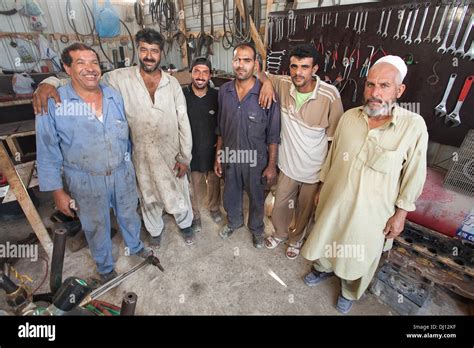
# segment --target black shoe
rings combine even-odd
[[[114,270],[109,273],[105,274],[100,274],[100,281],[101,285],[103,285],[113,279],[118,276],[118,275],[115,270]]]
[[[259,249],[263,248],[264,244],[264,237],[263,235],[259,236],[252,235],[253,239],[253,244],[255,248]]]
[[[181,230],[184,240],[187,245],[191,245],[194,244],[195,240],[194,232],[193,231],[192,227],[187,227],[189,228],[181,229]]]
[[[191,227],[191,228],[195,234],[196,233],[201,232],[202,227],[200,218],[198,219],[193,220]]]
[[[233,233],[235,230],[230,227],[228,226],[230,225],[225,225],[219,233],[219,234],[222,239],[226,239],[230,237]]]

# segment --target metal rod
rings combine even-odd
[[[67,234],[67,229],[56,229],[54,232],[53,247],[53,251],[51,264],[50,287],[52,294],[55,294],[62,284],[62,280],[64,259]]]

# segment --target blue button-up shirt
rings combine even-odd
[[[219,100],[218,125],[216,133],[222,137],[223,141],[223,148],[226,147],[231,150],[255,150],[266,158],[268,144],[280,144],[280,110],[279,103],[272,103],[271,109],[262,109],[258,103],[258,99],[261,86],[260,82],[256,80],[254,86],[240,102],[237,93],[234,81],[228,82],[221,86],[219,92]]]
[[[51,191],[63,188],[60,170],[63,166],[68,169],[79,170],[94,175],[108,175],[125,160],[129,160],[131,148],[128,125],[125,117],[123,101],[119,93],[110,87],[100,84],[103,95],[103,122],[98,120],[91,108],[77,94],[70,83],[58,89],[61,100],[61,105],[56,107],[53,98],[48,101],[48,114],[36,118],[37,167],[41,191]]]

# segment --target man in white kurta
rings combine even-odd
[[[194,237],[190,227],[193,219],[187,177],[184,173],[189,167],[191,159],[192,137],[186,106],[185,98],[179,83],[174,77],[159,69],[160,60],[164,42],[161,34],[149,28],[138,31],[135,38],[138,50],[140,62],[139,66],[117,69],[103,75],[102,81],[120,92],[124,101],[126,117],[129,125],[132,143],[132,158],[136,171],[142,213],[145,226],[152,237],[152,244],[159,246],[164,225],[162,217],[163,210],[174,216],[187,244],[193,244]],[[58,101],[57,92],[48,85],[56,87],[67,84],[69,80],[61,80],[51,77],[42,82],[36,93],[35,112],[42,108],[44,103],[38,101],[53,97]],[[159,75],[157,78],[150,78],[151,74]],[[153,80],[159,82],[153,85]]]
[[[424,119],[419,115],[397,106],[396,101],[404,91],[403,79],[406,73],[405,63],[399,57],[389,56],[376,62],[369,73],[364,90],[365,103],[363,107],[354,108],[343,114],[335,133],[332,146],[320,174],[320,179],[323,183],[316,212],[316,223],[302,249],[302,255],[309,260],[316,260],[313,271],[305,277],[305,284],[314,286],[333,272],[341,279],[341,291],[336,308],[343,313],[350,312],[352,301],[360,298],[368,286],[376,271],[386,238],[390,240],[402,232],[407,212],[415,210],[415,202],[422,191],[426,175],[426,156],[428,136]]]

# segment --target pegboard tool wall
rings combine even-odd
[[[354,90],[354,84],[349,82],[341,93],[345,110],[361,105],[363,101],[363,93],[365,77],[360,77],[361,67],[372,51],[366,46],[382,47],[386,53],[405,57],[413,54],[414,64],[408,66],[408,72],[404,82],[408,87],[399,102],[411,110],[420,113],[425,119],[431,140],[444,144],[459,147],[468,131],[474,127],[474,87],[469,93],[459,113],[461,124],[455,128],[445,122],[445,117],[436,116],[434,108],[441,102],[451,74],[456,72],[457,76],[446,103],[447,114],[454,110],[467,77],[474,74],[474,62],[466,58],[457,58],[451,53],[442,54],[436,51],[442,45],[452,15],[454,6],[458,5],[447,40],[446,47],[451,45],[459,24],[465,4],[469,4],[455,46],[459,48],[466,30],[472,27],[473,4],[471,0],[459,1],[406,1],[393,0],[377,3],[365,3],[357,6],[351,5],[336,6],[299,10],[292,10],[297,22],[293,23],[288,21],[289,11],[271,12],[269,18],[272,37],[268,52],[286,50],[286,54],[282,58],[280,68],[276,73],[289,74],[289,61],[288,54],[295,45],[305,42],[318,46],[321,34],[325,53],[329,50],[334,53],[335,44],[339,44],[337,61],[334,70],[332,55],[326,71],[324,73],[324,54],[321,58],[321,63],[317,74],[323,79],[326,75],[333,82],[339,74],[343,75],[345,69],[341,62],[347,45],[347,56],[351,55],[360,38],[360,53],[358,69],[353,65],[350,75],[357,83],[357,94],[355,102],[352,101]],[[405,10],[399,32],[400,38],[405,31],[407,37],[412,30],[411,40],[416,41],[424,16],[425,6],[429,6],[421,36],[421,43],[406,44],[404,39],[393,39],[399,26],[399,11]],[[441,31],[441,41],[437,43],[422,41],[427,37],[437,5],[440,6],[437,12],[431,34],[431,40],[437,35],[446,5],[450,5]],[[360,24],[364,28],[364,22],[355,24],[355,18],[364,11],[368,12],[365,32],[357,33]],[[472,59],[474,29],[465,40],[464,50],[471,53]],[[276,41],[277,28],[279,17],[283,22],[283,35],[280,41]],[[387,21],[389,9],[392,9],[386,37],[382,37]],[[330,13],[331,23],[322,28],[322,19],[328,19]],[[411,29],[417,6],[419,9],[413,29]],[[384,54],[378,52],[373,58],[372,63]],[[350,14],[349,29],[345,28]],[[409,25],[405,24],[409,15],[411,19]],[[381,25],[381,16],[385,8],[384,18]],[[310,16],[307,25],[305,16]],[[337,15],[337,26],[333,26]],[[381,34],[376,33],[381,26]],[[356,52],[352,55],[356,61]],[[432,71],[434,65],[436,74]]]

